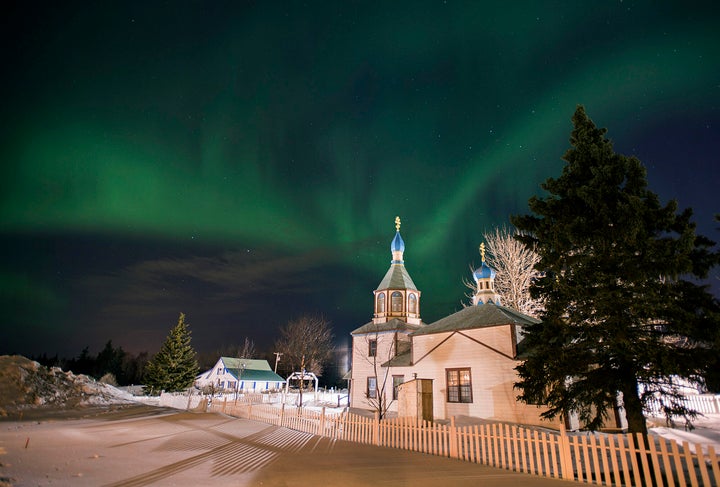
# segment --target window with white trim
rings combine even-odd
[[[376,377],[368,377],[367,380],[367,397],[373,399],[377,397],[377,381]]]
[[[368,342],[368,356],[371,357],[375,357],[377,354],[377,340],[375,339],[370,339]]]
[[[446,369],[447,391],[447,402],[454,403],[472,403],[472,390],[471,373],[470,368],[458,368],[456,369]]]

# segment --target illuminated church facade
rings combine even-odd
[[[484,262],[473,274],[476,285],[472,305],[430,324],[423,323],[420,315],[421,293],[407,271],[404,261],[405,245],[400,233],[400,220],[396,217],[396,232],[391,244],[392,259],[388,270],[373,294],[374,309],[372,321],[352,331],[352,358],[350,404],[352,408],[378,410],[380,405],[389,412],[405,416],[404,403],[412,384],[422,382],[427,393],[431,386],[431,395],[426,395],[426,402],[431,403],[431,419],[444,419],[462,415],[499,421],[549,426],[539,418],[544,409],[516,401],[517,391],[512,387],[518,378],[515,368],[519,363],[518,344],[523,327],[539,321],[501,304],[501,298],[494,290],[495,271]]]

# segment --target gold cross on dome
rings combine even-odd
[[[481,258],[482,262],[485,262],[485,246],[484,242],[480,244],[480,248]]]
[[[399,216],[396,216],[395,221],[396,231],[400,232],[399,231],[401,225],[401,221]]]

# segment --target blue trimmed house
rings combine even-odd
[[[212,388],[216,391],[237,392],[260,392],[282,390],[286,381],[280,376],[273,372],[266,360],[246,359],[227,357],[221,357],[214,367],[198,376],[194,383],[199,389]]]

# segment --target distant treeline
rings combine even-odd
[[[143,371],[150,358],[148,352],[141,352],[135,355],[125,351],[120,346],[114,347],[111,339],[97,355],[90,354],[89,347],[84,348],[79,355],[73,358],[61,358],[57,355],[49,356],[44,353],[39,356],[28,357],[47,367],[58,367],[65,371],[71,371],[75,374],[84,374],[99,380],[103,378],[108,383],[121,386],[142,384]],[[112,373],[112,377],[106,375]]]
[[[133,354],[113,345],[110,339],[98,354],[94,355],[90,352],[89,347],[85,347],[75,358],[62,358],[57,355],[49,356],[45,353],[38,356],[27,357],[47,367],[58,367],[65,371],[71,371],[75,374],[84,374],[99,380],[104,378],[104,382],[120,386],[139,385],[144,384],[143,376],[145,367],[152,355],[144,351],[137,354]],[[200,371],[203,372],[211,368],[221,356],[239,356],[239,346],[226,346],[221,349],[209,352],[198,353],[197,357]],[[343,372],[333,357],[320,378],[321,387],[347,387],[346,381],[342,379]],[[253,354],[253,358],[266,359],[273,368],[275,364],[273,352],[258,352]],[[294,371],[288,369],[286,363],[281,359],[277,371],[282,377],[286,377]],[[106,375],[112,373],[112,378]]]
[[[32,356],[28,358],[48,367],[58,367],[65,371],[71,371],[75,374],[82,374],[90,376],[98,380],[105,378],[108,383],[121,386],[138,385],[145,383],[143,377],[145,368],[152,355],[145,351],[135,354],[125,351],[121,346],[115,347],[110,339],[97,355],[93,355],[87,345],[75,358],[62,358],[57,355],[49,356],[45,353],[38,356]],[[200,371],[205,371],[214,365],[220,355],[214,352],[197,355]],[[112,378],[106,376],[112,373]]]

